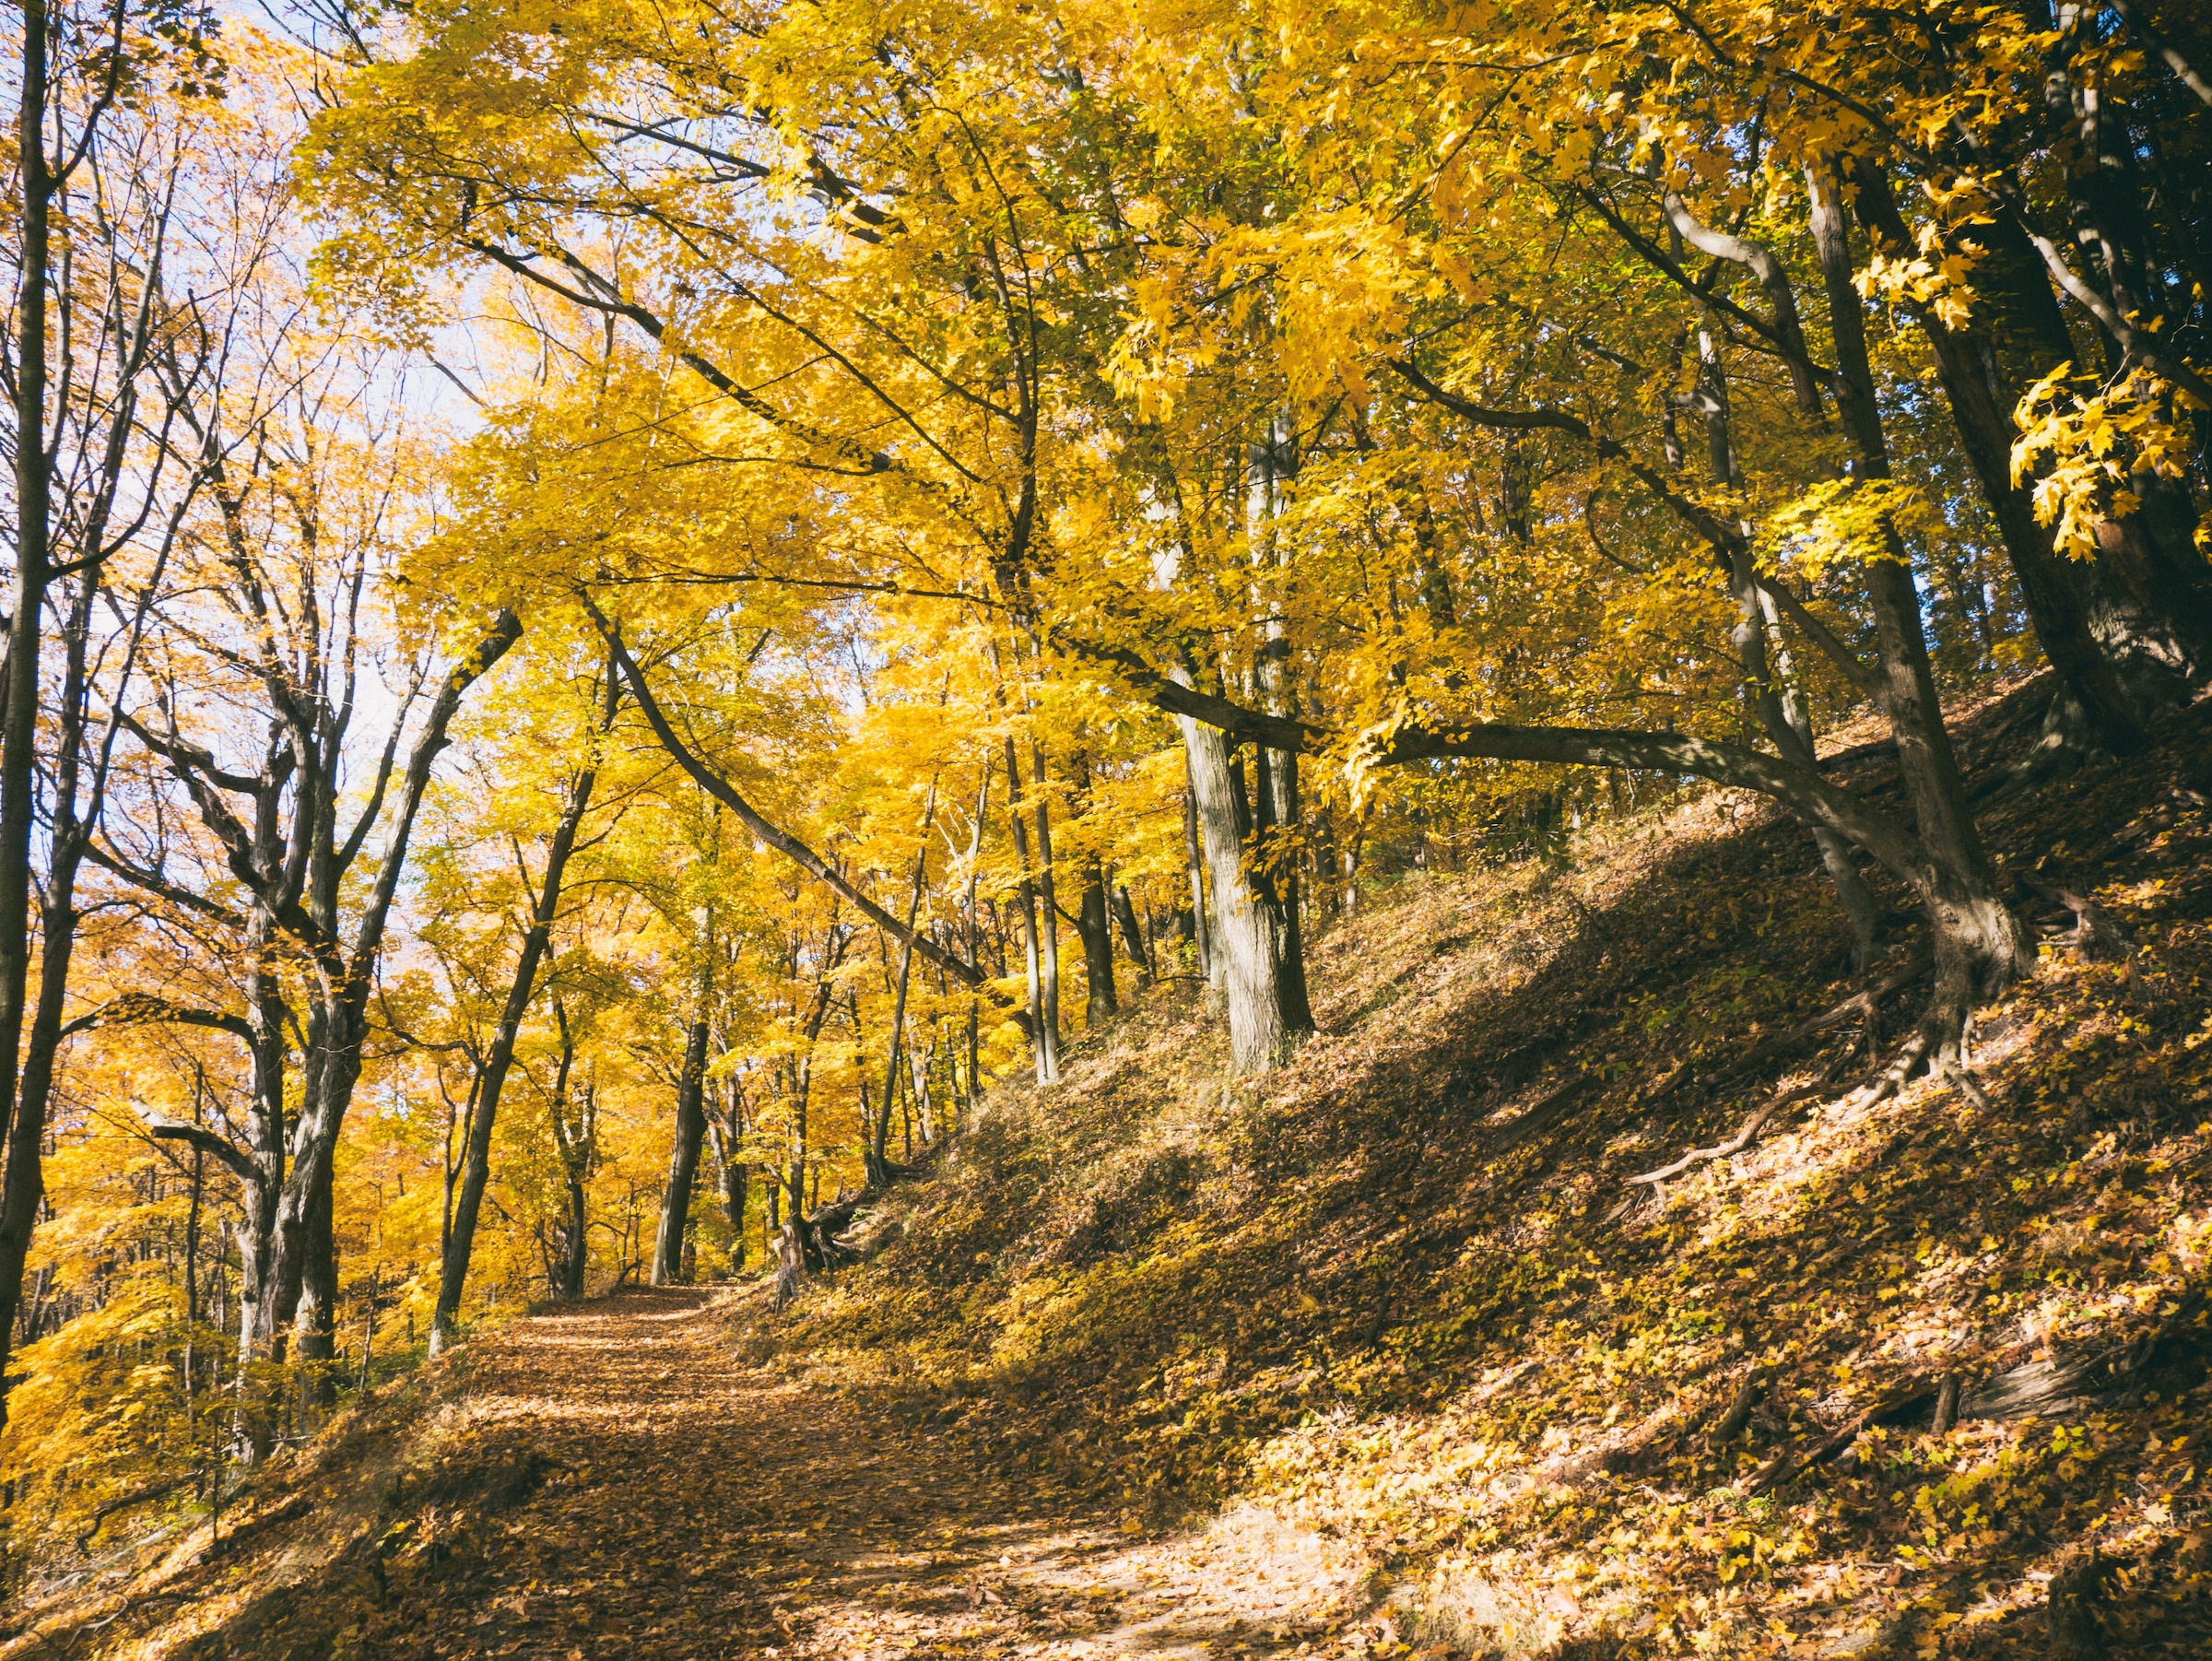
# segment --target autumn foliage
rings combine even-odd
[[[830,1356],[892,1413],[947,1398],[1139,1530],[1264,1490],[1431,1588],[1359,1644],[1751,1646],[1799,1617],[1738,1583],[1857,1553],[1876,1487],[1818,1486],[1843,1448],[1927,1429],[1938,1497],[2093,1459],[1954,1428],[1964,1396],[2027,1363],[1983,1331],[2000,1320],[2097,1329],[2100,1383],[2163,1438],[2204,1272],[2186,1059],[2199,1041],[2200,869],[2140,865],[2201,833],[2201,700],[2212,677],[2211,31],[2185,6],[1469,4],[1458,6],[299,0],[254,18],[170,0],[37,0],[12,23],[7,381],[15,541],[0,714],[0,1326],[5,1574],[28,1596],[149,1532],[206,1530],[377,1390],[517,1316],[634,1287],[735,1282],[760,1355]],[[1866,1230],[1788,1243],[1901,1147],[1956,1203],[1881,1221],[1917,1265],[2004,1261],[1941,1336],[1889,1337]],[[2103,1543],[2169,1590],[2195,1584],[2174,1498]],[[2108,1043],[2145,1058],[2121,1112],[2117,1064],[2053,1133],[2041,1074]],[[1553,1620],[1527,1564],[1542,1554],[1654,1606]],[[2029,1584],[1989,1501],[1930,1545]],[[1465,972],[1488,992],[1423,992],[1387,1066],[1376,1056],[1394,982]],[[2024,1197],[2044,1170],[2122,1195],[2090,1212]],[[2097,1559],[2052,1598],[2053,1644],[2102,1596]],[[1944,1609],[1889,1633],[1929,1653],[1971,1637]],[[1535,1416],[1486,1406],[1534,1366],[1553,1380]],[[1031,1409],[1072,1375],[1100,1393],[1065,1421]],[[1356,1447],[1404,1504],[1346,1497]],[[1495,1643],[1465,1590],[1487,1550]],[[1300,1255],[1356,1215],[1344,1255]]]

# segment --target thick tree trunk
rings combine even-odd
[[[1294,942],[1279,895],[1265,874],[1247,869],[1252,830],[1249,807],[1234,769],[1230,741],[1219,729],[1190,718],[1180,718],[1212,901],[1211,949],[1226,1001],[1232,1070],[1244,1074],[1265,1073],[1287,1061],[1313,1031],[1300,978],[1286,977],[1286,958]]]
[[[335,1360],[335,1325],[338,1281],[334,1223],[335,1196],[331,1172],[325,1171],[311,1191],[300,1284],[294,1321],[295,1354],[310,1369],[301,1392],[304,1399],[325,1406],[335,1398],[336,1379],[330,1367]]]

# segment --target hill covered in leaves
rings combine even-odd
[[[1004,1090],[940,1173],[868,1224],[873,1261],[806,1293],[792,1317],[744,1313],[745,1341],[835,1388],[861,1387],[967,1430],[991,1468],[1071,1483],[1147,1530],[1203,1517],[1235,1495],[1359,1549],[1376,1604],[1330,1642],[1346,1649],[1557,1654],[2200,1655],[2211,1631],[2204,1483],[2212,1031],[2212,721],[2201,711],[2170,722],[2151,752],[2007,799],[2000,783],[2035,706],[2019,692],[1969,717],[1965,743],[2006,873],[2039,911],[2040,972],[1978,1020],[1966,1072],[1884,1081],[1926,972],[1900,895],[1885,921],[1889,956],[1853,979],[1810,842],[1774,812],[1718,794],[1605,830],[1567,858],[1461,878],[1409,878],[1314,947],[1320,1035],[1280,1080],[1224,1088],[1218,1038],[1187,984],[1088,1047],[1060,1091]]]
[[[1928,975],[1904,896],[1886,893],[1885,956],[1856,975],[1803,830],[1747,800],[1702,794],[1587,833],[1559,857],[1378,887],[1313,945],[1321,1036],[1265,1083],[1224,1084],[1223,1040],[1194,984],[1165,983],[1077,1051],[1059,1089],[1003,1086],[944,1152],[852,1225],[858,1260],[779,1306],[767,1278],[718,1293],[628,1291],[522,1320],[381,1391],[249,1477],[218,1552],[191,1516],[104,1557],[19,1613],[6,1656],[786,1655],[1113,1656],[2200,1655],[2212,1631],[2203,1478],[2212,1130],[2212,709],[2171,718],[2147,752],[2029,790],[2007,789],[2042,704],[2033,684],[1968,712],[1960,736],[2006,877],[2039,915],[2040,971],[1977,1020],[1965,1069],[1900,1081],[1889,1068]],[[1838,759],[1878,795],[1880,758]]]

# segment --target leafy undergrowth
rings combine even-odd
[[[1867,1089],[1926,987],[1910,975],[1918,925],[1892,890],[1884,962],[1853,980],[1838,917],[1804,831],[1748,800],[1715,794],[1590,837],[1571,861],[1406,882],[1313,945],[1319,1039],[1260,1089],[1225,1089],[1221,1038],[1194,992],[1163,990],[1078,1055],[1057,1090],[1005,1089],[935,1180],[905,1191],[869,1224],[875,1255],[742,1337],[755,1357],[965,1435],[986,1469],[1071,1485],[1150,1530],[1241,1498],[1359,1550],[1379,1602],[1324,1643],[1342,1651],[1528,1655],[2204,1655],[2212,1627],[2206,1525],[2207,1149],[2212,1148],[2212,709],[2170,719],[2150,752],[1983,805],[1985,832],[2044,939],[2039,973],[1979,1019],[1967,1078],[1920,1079],[1884,1101]],[[2030,743],[2043,689],[2030,685],[1960,722],[1969,778],[1995,782]],[[1762,1104],[1817,1082],[1746,1149],[1656,1184],[1627,1181],[1727,1139]],[[1902,982],[1862,1009],[1792,1043],[1772,1042],[1866,986]],[[2095,940],[2055,894],[2092,896],[2120,937]],[[1956,1428],[1933,1430],[1947,1376],[1959,1390]]]

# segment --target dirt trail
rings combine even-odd
[[[648,1657],[1204,1655],[1321,1647],[1353,1612],[1361,1573],[1347,1555],[1251,1509],[1229,1514],[1200,1534],[1138,1543],[1043,1490],[982,1478],[951,1440],[866,1416],[851,1399],[740,1363],[705,1291],[634,1291],[572,1311],[523,1321],[469,1348],[467,1388],[435,1432],[442,1454],[335,1564],[294,1549],[255,1596],[194,1598],[155,1629],[79,1655]]]

